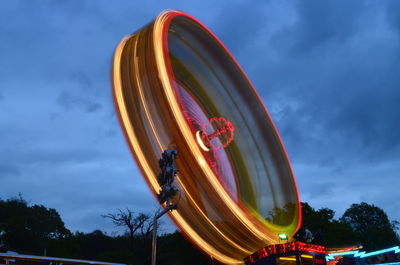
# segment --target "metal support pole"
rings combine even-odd
[[[152,260],[151,264],[154,265],[156,264],[156,257],[157,233],[158,220],[157,216],[154,216],[153,223],[153,230],[152,247]]]
[[[153,229],[151,265],[156,265],[157,236],[158,220],[161,217],[166,213],[178,208],[176,203],[172,204],[170,200],[178,193],[178,190],[173,184],[174,179],[178,171],[175,165],[175,160],[178,154],[178,151],[173,149],[168,149],[163,152],[161,157],[159,161],[159,165],[161,169],[161,173],[157,176],[157,180],[161,187],[160,193],[158,195],[158,199],[160,204],[162,205],[166,202],[166,207],[158,214],[154,216],[153,223]]]
[[[165,209],[161,212],[158,215],[154,216],[153,223],[153,229],[152,248],[152,258],[151,265],[156,265],[156,261],[157,245],[157,237],[158,219],[161,217],[169,211],[176,209],[176,205],[171,205],[168,200],[167,203],[167,205]]]

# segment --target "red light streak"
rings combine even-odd
[[[212,148],[214,149],[225,148],[231,143],[234,138],[234,127],[231,122],[226,119],[222,117],[215,117],[211,118],[208,124],[202,126],[203,130],[199,132],[200,140],[199,144],[205,151],[210,151],[206,149]],[[215,131],[207,135],[207,132],[212,130],[216,130]],[[203,148],[203,145],[207,147]]]
[[[299,252],[297,251],[319,254],[326,254],[325,248],[324,246],[309,244],[297,241],[298,242],[284,243],[286,244],[273,245],[267,246],[259,250],[253,254],[245,258],[245,264],[252,264],[263,258],[273,255],[287,254],[293,252]],[[323,262],[318,264],[324,264]]]
[[[299,227],[301,220],[300,201],[290,165],[278,134],[266,110],[257,116],[262,116],[263,120],[272,126],[272,134],[268,139],[276,140],[278,145],[274,153],[283,155],[282,162],[289,171],[281,175],[286,179],[285,186],[292,191],[292,196],[287,196],[288,203],[297,203],[297,208],[293,211],[288,224],[277,224],[267,221],[259,210],[257,200],[262,193],[254,192],[250,169],[253,161],[243,151],[240,139],[247,143],[245,137],[250,137],[243,132],[255,128],[251,126],[245,127],[243,122],[231,112],[229,107],[222,110],[218,107],[211,112],[197,94],[193,94],[179,81],[187,78],[175,78],[171,60],[173,53],[169,53],[169,36],[178,31],[180,23],[189,23],[190,34],[195,35],[197,28],[210,35],[199,35],[210,43],[216,43],[220,52],[229,55],[219,57],[226,63],[233,63],[232,68],[243,80],[255,105],[262,105],[261,100],[236,61],[222,43],[203,25],[195,19],[183,13],[175,11],[165,11],[151,24],[138,33],[125,38],[117,48],[114,59],[113,74],[114,96],[120,121],[130,148],[145,178],[153,193],[157,194],[159,187],[156,179],[160,152],[171,145],[178,145],[187,160],[181,160],[182,172],[187,171],[178,180],[183,193],[181,207],[170,214],[174,222],[178,225],[188,238],[204,251],[225,264],[242,264],[243,258],[266,244],[273,244],[278,242],[276,235],[284,231],[290,238]],[[208,139],[209,148],[200,148],[196,137],[196,132],[204,132],[204,137]],[[269,255],[268,249],[261,249],[258,254],[263,257]],[[224,101],[218,97],[212,97],[209,101]],[[235,144],[224,150],[235,138]],[[212,86],[203,86],[205,93]],[[215,115],[221,115],[229,118],[216,117],[209,119]],[[241,132],[234,137],[234,130]],[[258,178],[264,180],[264,175],[260,174]],[[274,253],[281,250],[273,248]],[[232,164],[236,160],[241,164]],[[177,64],[178,69],[184,69]],[[261,143],[255,139],[255,144]],[[254,144],[245,144],[250,147]],[[264,151],[268,151],[265,145]]]

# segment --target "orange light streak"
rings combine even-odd
[[[210,183],[211,183],[215,190],[219,195],[221,200],[223,200],[245,227],[257,237],[261,240],[265,240],[271,242],[275,242],[277,241],[274,235],[268,234],[264,231],[260,230],[258,226],[254,225],[232,199],[221,184],[207,163],[203,163],[204,159],[202,159],[203,155],[201,153],[181,111],[172,89],[171,82],[166,68],[163,42],[165,25],[167,20],[171,15],[170,11],[164,11],[155,21],[153,36],[157,67],[160,73],[159,76],[163,85],[167,98],[177,123],[192,153],[198,159],[198,163],[202,166],[202,169]],[[174,11],[174,16],[183,14]]]
[[[215,161],[210,161],[209,155],[216,151],[206,146],[201,139],[200,131],[193,131],[183,113],[181,103],[176,92],[176,81],[171,64],[171,56],[168,49],[168,35],[175,30],[169,31],[172,24],[189,20],[194,23],[193,32],[199,28],[206,31],[211,41],[221,46],[221,51],[228,54],[234,66],[249,84],[248,89],[254,90],[252,95],[257,103],[263,105],[258,95],[237,63],[219,40],[203,25],[195,19],[181,12],[168,10],[160,14],[155,21],[138,32],[123,39],[115,51],[113,66],[113,78],[114,96],[117,112],[129,146],[154,196],[161,190],[156,177],[159,172],[158,161],[160,154],[166,149],[173,147],[181,153],[177,161],[177,166],[181,173],[176,180],[176,184],[182,195],[183,200],[177,210],[170,212],[170,217],[191,241],[208,254],[226,264],[243,264],[243,258],[268,244],[278,243],[278,233],[284,232],[290,236],[294,234],[301,221],[301,213],[298,207],[299,203],[298,194],[294,194],[293,199],[284,198],[289,202],[298,204],[288,224],[276,224],[258,212],[258,208],[252,208],[243,203],[240,193],[243,188],[239,186],[232,188],[239,193],[232,195],[223,182],[224,175],[215,174]],[[285,151],[273,124],[264,107],[266,121],[274,131],[280,150],[278,155],[284,158],[284,168],[289,170],[284,180],[286,187],[297,189]],[[228,147],[218,152],[227,152],[226,164],[231,156],[239,155],[236,141],[240,140],[240,130]],[[243,164],[227,166],[220,165],[222,171],[238,167],[242,170],[247,170]],[[242,177],[239,170],[235,177]],[[253,183],[249,180],[242,183]],[[219,134],[214,131],[213,136]],[[250,192],[251,196],[256,197]]]

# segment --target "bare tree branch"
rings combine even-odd
[[[111,219],[116,226],[125,227],[128,229],[129,235],[132,240],[136,234],[140,231],[142,235],[148,231],[152,225],[149,220],[150,220],[150,216],[142,213],[136,215],[133,211],[128,208],[127,207],[124,211],[119,208],[117,213],[109,213],[101,216],[105,218]]]

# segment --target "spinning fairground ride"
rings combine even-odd
[[[277,131],[261,99],[237,62],[218,38],[196,19],[182,12],[169,10],[162,13],[151,23],[137,32],[124,38],[116,49],[113,68],[113,81],[115,101],[121,124],[131,151],[149,187],[174,222],[192,243],[216,259],[227,264],[264,264],[271,256],[290,256],[290,260],[299,263],[298,253],[305,251],[308,256],[323,253],[323,249],[314,246],[295,243],[282,244],[274,250],[267,247],[281,243],[278,234],[286,234],[289,242],[301,225],[301,208],[296,184],[285,149]]]

